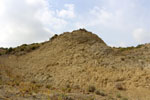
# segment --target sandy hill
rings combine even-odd
[[[150,68],[150,44],[140,45],[136,47],[120,48],[114,48],[110,47],[100,38],[96,35],[84,29],[80,29],[72,32],[66,32],[60,35],[55,35],[48,41],[40,44],[24,45],[20,46],[16,48],[6,49],[0,49],[4,53],[1,53],[0,60],[0,98],[18,100],[54,100],[118,100],[150,100],[150,95],[149,97],[150,89]]]

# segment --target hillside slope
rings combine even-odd
[[[20,99],[27,98],[33,100],[33,95],[36,97],[35,100],[36,100],[39,95],[43,96],[38,98],[49,98],[49,90],[51,95],[57,93],[64,93],[67,95],[73,95],[72,99],[73,98],[76,100],[79,96],[81,100],[88,98],[91,100],[89,97],[96,98],[96,100],[106,100],[112,98],[120,100],[121,98],[115,96],[121,94],[123,98],[124,97],[134,100],[140,99],[143,100],[149,100],[150,86],[150,49],[150,44],[141,45],[137,47],[121,48],[114,48],[110,47],[100,38],[96,35],[83,29],[82,29],[71,32],[66,32],[60,35],[56,35],[46,42],[38,46],[38,48],[26,53],[25,51],[21,54],[17,52],[5,54],[0,56],[0,80],[2,88],[0,88],[0,93],[5,89],[9,90],[9,94],[10,93],[16,93],[9,97],[11,98],[15,98],[17,94]],[[97,93],[95,94],[89,90],[92,86],[98,91],[104,91],[104,93],[108,95],[103,96],[102,93]],[[6,97],[4,92],[0,97]],[[10,90],[9,87],[13,88],[14,92]],[[17,93],[14,91],[19,91]],[[64,98],[63,98],[65,100],[69,100]],[[53,99],[53,96],[50,97]],[[8,90],[6,93],[8,94]]]

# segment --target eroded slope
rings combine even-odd
[[[10,72],[7,78],[10,79],[12,78],[11,75],[13,76],[13,80],[9,80],[10,83],[13,84],[16,90],[21,91],[19,95],[23,94],[34,95],[32,94],[38,95],[38,93],[47,94],[46,97],[47,99],[49,96],[49,91],[61,93],[76,93],[85,94],[89,92],[88,90],[89,86],[94,86],[98,90],[102,90],[106,92],[107,96],[104,97],[100,95],[100,97],[92,93],[92,97],[93,96],[99,100],[99,98],[107,99],[111,96],[113,98],[117,98],[116,96],[118,92],[123,95],[134,100],[138,98],[145,100],[149,100],[148,96],[149,92],[150,84],[150,74],[149,76],[150,68],[149,70],[150,64],[150,44],[143,45],[139,47],[127,48],[112,48],[106,45],[103,40],[96,35],[83,29],[82,29],[71,32],[67,32],[60,35],[56,35],[47,42],[42,44],[39,48],[31,52],[20,55],[14,55],[10,54],[4,55],[0,57],[0,63],[3,68],[7,68]],[[3,72],[3,77],[6,76]]]

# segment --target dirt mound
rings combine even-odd
[[[104,94],[111,95],[115,95],[119,92],[125,96],[132,98],[136,97],[137,93],[144,100],[149,100],[144,98],[144,97],[148,95],[150,86],[150,80],[149,76],[150,68],[149,70],[150,64],[150,44],[140,45],[136,47],[120,48],[114,48],[107,46],[105,42],[100,38],[96,35],[84,29],[80,29],[72,32],[66,32],[62,34],[58,35],[54,35],[50,40],[44,43],[38,44],[38,48],[26,53],[22,55],[17,55],[17,56],[12,53],[0,56],[0,65],[3,70],[6,66],[8,70],[4,72],[0,71],[0,75],[7,76],[7,79],[11,79],[9,84],[13,84],[13,88],[14,88],[28,95],[36,92],[36,96],[43,95],[43,90],[48,91],[50,90],[55,92],[76,93],[76,92],[86,94],[90,92],[89,90],[92,86],[92,91],[104,96]],[[16,50],[20,50],[27,46],[19,46]],[[139,90],[146,91],[147,94],[142,94]],[[106,93],[101,92],[101,90],[106,91]],[[48,94],[48,92],[45,93]]]
[[[47,66],[68,66],[76,65],[86,63],[95,63],[96,60],[101,57],[109,54],[112,50],[111,48],[106,45],[102,39],[101,39],[96,35],[90,32],[88,32],[85,30],[77,30],[70,33],[68,32],[62,34],[58,36],[52,37],[52,39],[44,45],[34,52],[27,55],[26,57],[32,62],[35,60],[39,60],[40,64],[46,64],[45,63],[46,61]],[[23,55],[23,59],[26,60],[24,57]],[[35,64],[39,64],[39,63],[33,63]]]
[[[81,30],[76,30],[72,32],[66,32],[58,36],[59,35],[54,35],[54,37],[52,37],[52,40],[56,39],[61,41],[62,42],[66,41],[67,43],[67,41],[72,42],[77,42],[78,44],[85,43],[91,45],[97,42],[100,43],[105,44],[106,45],[103,40],[99,38],[96,34],[94,34],[91,32],[89,32],[84,29],[79,29]]]
[[[103,58],[112,54],[110,53],[113,52],[112,48],[108,47],[104,42],[102,39],[101,39],[96,35],[83,29],[82,29],[71,32],[66,32],[58,36],[56,35],[50,39],[50,41],[46,43],[38,49],[26,55],[20,56],[18,60],[18,63],[20,63],[20,68],[26,78],[24,79],[33,80],[33,75],[36,81],[44,82],[51,81],[50,69],[57,68],[66,67],[70,66],[71,67],[76,66],[75,68],[79,66],[99,66],[100,64],[100,59],[98,58]],[[16,58],[11,58],[14,59]],[[32,67],[32,72],[31,70]]]

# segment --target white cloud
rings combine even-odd
[[[75,24],[78,29],[81,26],[87,28],[96,33],[104,39],[108,45],[113,45],[111,44],[118,46],[127,46],[136,45],[140,42],[138,40],[138,42],[134,40],[136,38],[137,41],[137,35],[133,37],[132,33],[135,28],[137,27],[141,27],[141,26],[145,28],[148,24],[149,25],[147,17],[144,15],[149,15],[149,13],[148,12],[144,14],[143,12],[145,11],[146,12],[145,8],[140,5],[141,4],[138,0],[138,3],[136,0],[130,1],[132,0],[122,0],[124,1],[116,0],[104,0],[105,3],[100,5],[97,4],[96,7],[94,4],[93,8],[90,8],[89,13],[88,13],[84,16],[80,16],[80,20]],[[144,34],[138,38],[143,38],[145,39],[138,39],[139,40],[143,42],[141,43],[148,42],[149,42],[147,38],[146,40],[146,37],[149,37],[148,33],[150,33],[150,32],[145,32],[145,36]]]
[[[74,18],[75,17],[74,6],[73,4],[65,4],[64,7],[65,5],[66,9],[63,9],[59,11],[57,9],[57,14],[59,17],[66,18]]]
[[[0,17],[4,12],[5,8],[3,4],[4,4],[3,0],[0,0]]]
[[[95,19],[94,24],[101,24],[105,25],[109,23],[110,23],[111,19],[112,21],[113,15],[113,14],[107,11],[103,8],[101,9],[98,7],[94,7],[90,12],[91,15],[95,17],[96,21]]]
[[[12,46],[16,46],[20,45],[24,43],[28,43],[44,41],[49,38],[52,34],[56,32],[56,30],[60,30],[64,29],[67,24],[67,23],[64,19],[56,17],[56,12],[49,9],[48,1],[44,0],[0,0],[0,47],[4,46],[5,47]]]
[[[142,28],[138,28],[134,30],[132,34],[133,34],[134,39],[139,43],[141,44],[142,43],[150,42],[150,31],[148,31]]]
[[[98,26],[106,27],[110,29],[119,29],[117,30],[124,28],[124,25],[123,18],[124,20],[123,13],[120,9],[118,10],[114,10],[116,11],[112,12],[107,9],[103,7],[104,8],[101,8],[97,6],[94,7],[90,10],[89,11],[88,16],[81,16],[80,20],[76,23],[76,26],[77,28],[81,26],[88,27],[100,27]]]
[[[150,15],[149,10],[149,6],[144,4],[149,1],[144,0],[144,2],[139,0],[121,0],[123,1],[117,0],[97,0],[92,3],[87,0],[84,6],[81,6],[82,2],[80,0],[72,1],[63,1],[58,0],[54,1],[48,0],[0,0],[0,46],[15,46],[19,45],[23,43],[27,43],[43,41],[49,38],[51,34],[56,33],[61,33],[65,31],[72,30],[78,28],[85,28],[95,33],[96,33],[104,39],[108,45],[112,44],[118,46],[122,45],[123,46],[136,45],[139,43],[149,42],[150,34],[149,36],[150,30],[146,30],[149,26],[149,19],[148,19]],[[143,27],[138,29],[135,29],[138,27]]]
[[[38,2],[40,4],[46,5],[45,4],[45,0],[41,1],[43,0],[26,0],[27,3],[30,4],[34,5],[35,4]]]

